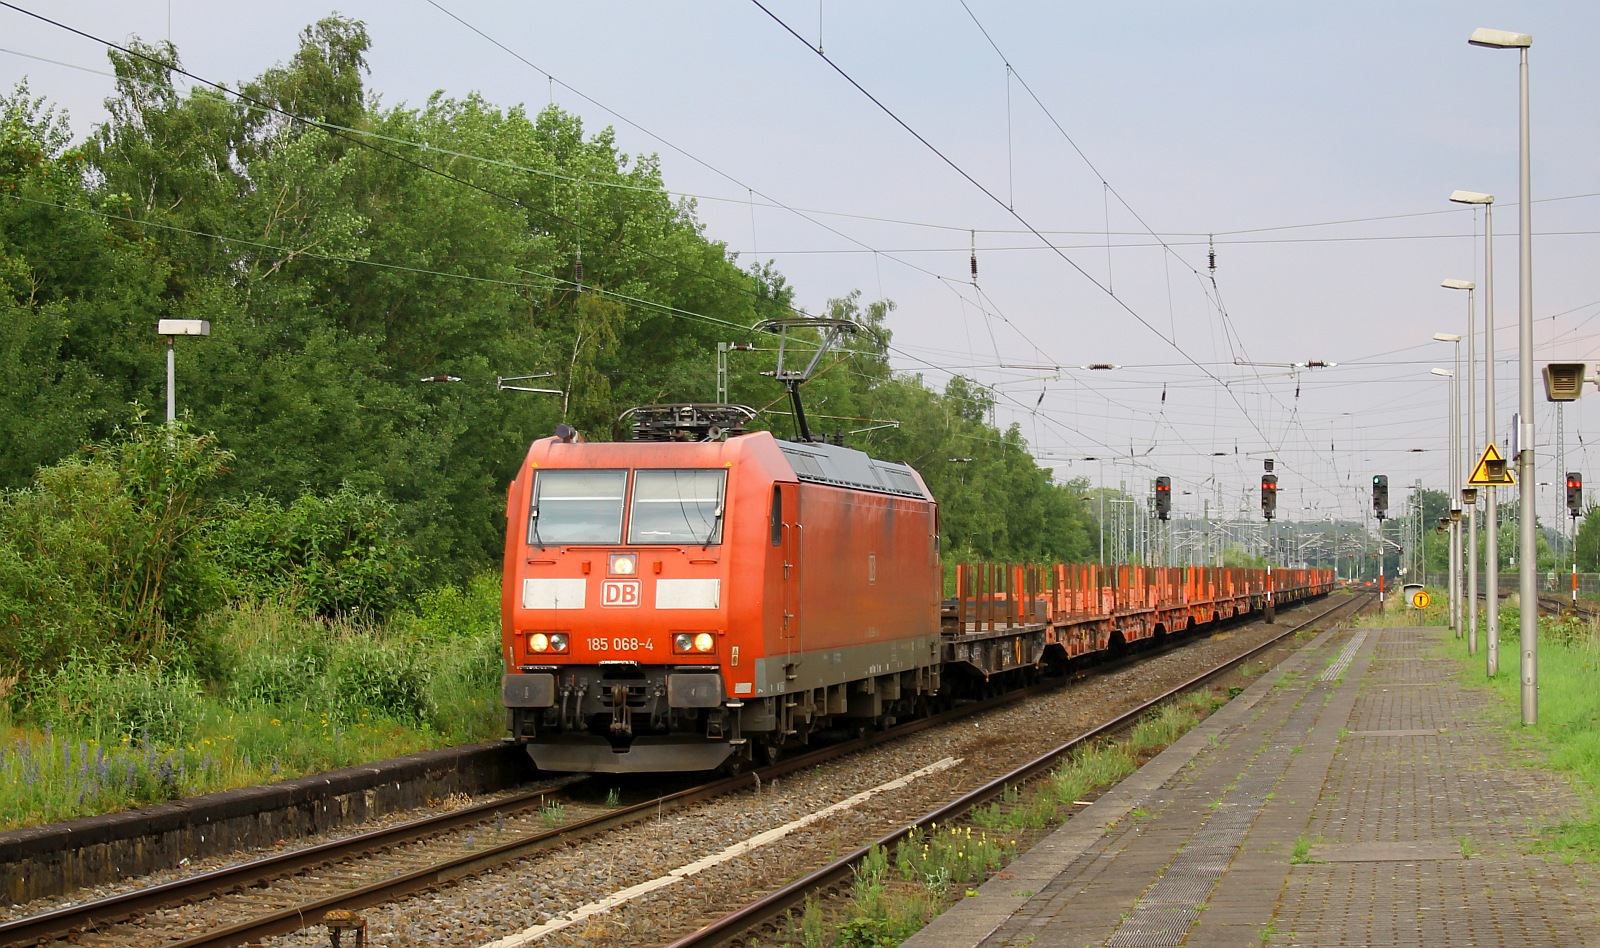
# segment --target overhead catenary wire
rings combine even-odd
[[[997,312],[997,308],[992,306],[980,305],[979,309],[980,313],[985,313],[984,317],[987,324],[991,316],[989,314]],[[750,200],[750,192],[746,192],[745,198],[753,208],[758,202]],[[941,371],[950,371],[949,367],[941,364],[935,367]],[[1027,400],[1032,402],[1034,393],[1030,391],[1027,395]],[[1102,385],[1106,384],[1106,380],[1103,379],[1095,380],[1098,385]],[[1175,334],[1174,330],[1169,329],[1168,336],[1174,336]],[[1228,383],[1237,386],[1239,383],[1235,381],[1228,380]],[[1251,405],[1252,409],[1257,409],[1259,406],[1252,402]],[[1219,373],[1226,381],[1227,379],[1227,373]],[[1274,438],[1280,437],[1277,432],[1274,432]],[[943,361],[935,358],[934,362],[941,362]],[[586,186],[596,186],[592,182]],[[899,351],[901,347],[896,346],[896,350]],[[1268,384],[1275,384],[1269,381],[1268,380]],[[880,253],[874,250],[875,254]],[[1118,247],[1122,246],[1119,242]],[[1094,233],[1100,233],[1098,230]],[[991,324],[991,332],[993,328]],[[987,234],[990,231],[986,231]]]
[[[817,52],[818,56],[827,66],[870,101],[881,111],[971,185],[997,205],[1004,208],[1006,203],[862,85],[844,69],[823,53]],[[1199,363],[1151,324],[1145,317],[1090,274],[1078,263],[1051,243],[1028,219],[1014,209],[1007,209],[1008,213],[1039,240],[1054,251],[1056,255],[1084,278],[1112,299],[1125,312],[1197,367]],[[794,38],[805,41],[791,26],[759,0],[750,0],[754,5]],[[1248,410],[1235,398],[1236,407],[1248,417]],[[1263,440],[1268,440],[1265,432],[1259,432]]]

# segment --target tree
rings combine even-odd
[[[10,451],[0,461],[0,487],[22,487],[31,474],[160,403],[164,382],[158,318],[208,319],[212,337],[185,349],[178,380],[195,429],[210,431],[240,460],[218,476],[218,492],[289,509],[298,498],[350,491],[384,505],[425,565],[420,585],[480,570],[499,555],[505,488],[530,443],[564,420],[597,437],[619,436],[617,417],[635,404],[711,399],[716,343],[752,339],[762,350],[734,360],[733,398],[761,407],[782,401],[769,372],[776,356],[749,327],[794,312],[792,290],[771,264],[743,266],[722,243],[706,238],[692,203],[670,197],[655,157],[619,153],[613,136],[553,107],[535,113],[437,93],[419,107],[380,108],[365,86],[370,38],[361,23],[336,16],[308,26],[288,60],[237,86],[242,95],[174,85],[175,47],[135,42],[110,56],[117,80],[108,120],[72,151],[63,124],[22,90],[5,102],[0,184],[21,197],[0,207],[0,303],[19,315],[0,326],[0,388],[17,411],[0,418]],[[962,377],[934,393],[917,376],[896,376],[888,358],[893,303],[852,292],[829,302],[827,314],[864,326],[804,387],[823,431],[863,430],[851,444],[918,467],[941,502],[946,547],[996,559],[1086,558],[1095,530],[1078,499],[1082,485],[1058,485],[1034,463],[1019,429],[999,432],[990,423],[994,394]],[[560,398],[497,391],[495,377],[549,372]],[[783,432],[789,421],[775,410],[757,422]]]

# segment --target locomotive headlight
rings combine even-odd
[[[539,653],[563,653],[567,651],[569,646],[569,637],[567,633],[554,632],[550,633],[542,632],[527,633],[527,647],[530,652]]]
[[[609,573],[613,575],[626,576],[637,576],[637,555],[632,553],[614,553],[609,555]]]
[[[710,632],[679,632],[672,635],[673,652],[681,654],[701,654],[710,653],[715,650],[715,635]]]

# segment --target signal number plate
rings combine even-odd
[[[638,607],[641,602],[641,588],[639,580],[607,580],[602,583],[601,606],[606,607]]]

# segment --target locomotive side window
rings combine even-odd
[[[529,514],[528,542],[535,546],[578,544],[618,544],[621,538],[627,470],[544,470],[536,473],[533,498]]]
[[[719,470],[638,470],[635,475],[628,539],[629,544],[686,544],[707,545],[720,543],[725,495],[726,472]]]
[[[782,542],[782,527],[783,523],[781,490],[778,485],[773,486],[770,520],[771,546],[778,547]]]

